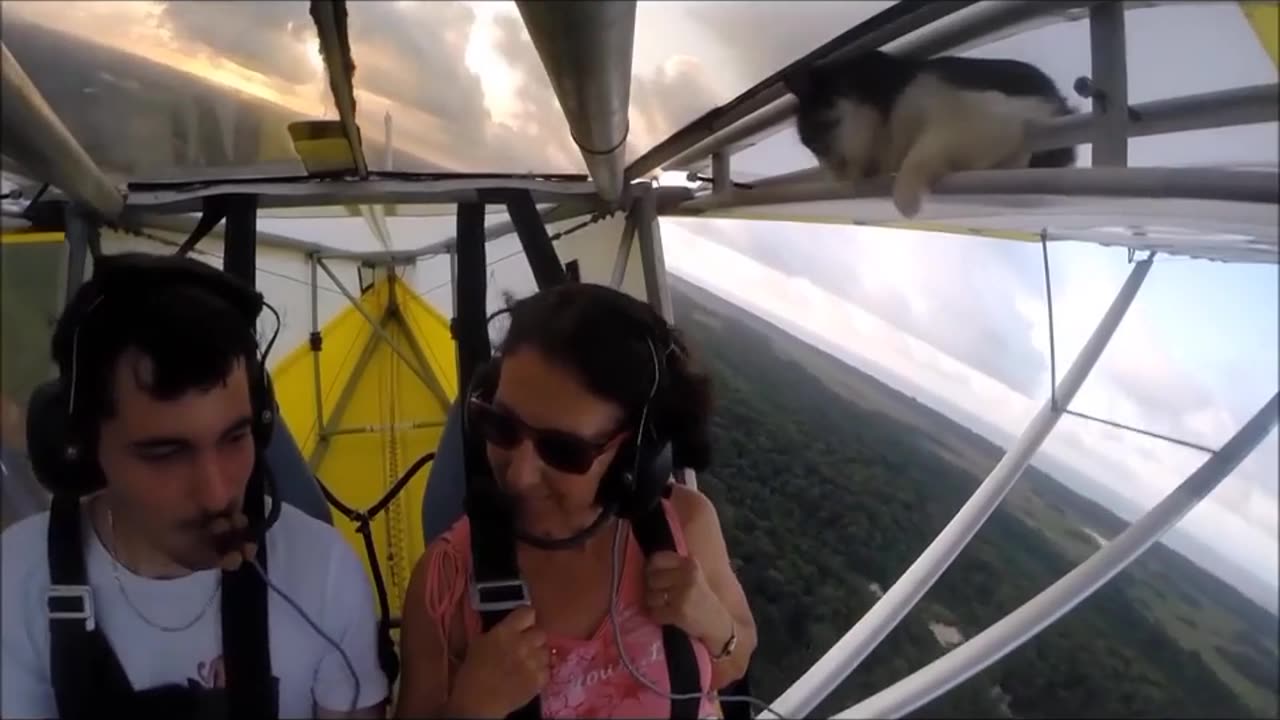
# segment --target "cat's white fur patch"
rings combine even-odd
[[[834,156],[826,166],[837,177],[855,184],[868,174],[896,174],[893,192],[895,205],[906,218],[918,214],[924,193],[944,174],[955,171],[1026,167],[1031,157],[1024,144],[1026,121],[1050,119],[1058,113],[1055,103],[1048,98],[1014,97],[999,92],[960,89],[928,74],[920,74],[899,96],[886,123],[875,108],[843,97],[836,102],[837,127],[834,133]]]

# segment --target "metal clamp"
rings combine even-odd
[[[527,587],[523,580],[518,579],[489,581],[473,582],[470,588],[470,599],[472,607],[479,612],[507,611],[517,607],[531,605]],[[511,597],[511,590],[518,590],[518,597]]]
[[[91,632],[96,629],[96,622],[91,588],[86,585],[51,585],[46,595],[46,607],[49,619],[58,620],[83,620],[86,631]],[[55,609],[54,600],[77,599],[81,601],[78,609]]]

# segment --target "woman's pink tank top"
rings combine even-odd
[[[669,716],[671,701],[635,679],[619,657],[611,620],[607,616],[589,640],[551,636],[547,641],[553,652],[550,680],[540,695],[543,718],[593,717],[598,718],[652,718]],[[649,620],[643,608],[645,558],[632,534],[628,533],[618,598],[618,619],[628,662],[653,685],[667,693],[671,692],[660,626]],[[466,600],[471,566],[469,521],[464,516],[439,538],[431,558],[426,581],[427,609],[450,647],[451,621],[460,603],[464,608],[465,635],[468,641],[482,632],[480,616]],[[681,525],[669,500],[662,501],[679,555],[688,553]],[[710,653],[700,641],[693,641],[704,693],[708,691],[711,673]],[[704,697],[699,713],[702,718],[719,717],[717,703]]]

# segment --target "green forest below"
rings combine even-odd
[[[940,531],[1003,453],[998,447],[921,403],[700,288],[672,277],[676,316],[716,381],[713,466],[698,479],[719,510],[730,553],[753,610],[760,637],[751,672],[754,695],[767,701],[775,698],[852,626]],[[1275,717],[1277,708],[1277,618],[1228,585],[1159,543],[1113,580],[1005,658],[914,712],[910,717]],[[1012,492],[926,596],[813,715],[829,716],[882,689],[945,653],[930,623],[944,623],[970,638],[1048,587],[1098,547],[1085,528],[1109,539],[1128,526],[1122,519],[1030,466]]]

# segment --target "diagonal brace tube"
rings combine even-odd
[[[1188,512],[1229,476],[1272,430],[1277,422],[1277,395],[1273,395],[1269,402],[1226,443],[1158,504],[1079,566],[1032,599],[959,647],[902,680],[838,714],[835,718],[899,718],[917,708],[988,667],[1069,611],[1127,566],[1171,528]]]
[[[1137,263],[1073,364],[1064,375],[1056,391],[1057,404],[1047,399],[1021,436],[937,537],[857,624],[852,628],[771,706],[783,717],[805,717],[845,679],[926,593],[970,540],[1008,492],[1057,422],[1099,358],[1128,309],[1154,262],[1150,257]]]
[[[344,285],[323,259],[317,258],[316,262],[319,266],[359,313],[363,316],[378,336],[406,365],[424,385],[429,388],[433,385],[424,372],[425,371],[397,345],[383,327],[376,321]]]

